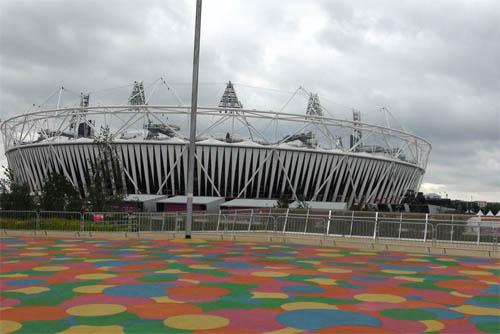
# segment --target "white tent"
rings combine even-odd
[[[490,209],[486,215],[487,216],[494,216],[494,215]]]
[[[498,217],[500,217],[500,210],[499,210],[496,215]]]
[[[479,210],[476,215],[477,216],[484,216],[483,212],[480,210]]]

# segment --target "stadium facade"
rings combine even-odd
[[[194,195],[233,198],[278,198],[287,193],[291,199],[342,202],[361,205],[369,203],[399,203],[408,190],[418,191],[432,147],[427,141],[406,131],[362,122],[359,112],[353,111],[353,120],[342,120],[325,116],[317,94],[310,94],[304,114],[250,109],[245,109],[238,99],[233,84],[229,82],[217,107],[199,107],[198,128],[195,157],[196,161]],[[113,158],[120,166],[111,177],[122,180],[127,193],[185,195],[187,176],[187,163],[189,118],[190,106],[181,105],[152,105],[148,103],[142,83],[135,82],[127,105],[90,106],[89,95],[82,94],[80,104],[75,107],[37,111],[10,118],[0,125],[9,166],[20,180],[28,184],[34,193],[41,191],[44,180],[50,173],[62,173],[83,195],[87,192],[95,164],[101,153],[99,139],[106,130],[107,145],[113,148]]]

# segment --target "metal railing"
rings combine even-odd
[[[361,238],[431,242],[459,243],[471,245],[490,245],[496,248],[500,241],[500,223],[492,222],[487,224],[471,220],[471,216],[462,216],[418,214],[410,215],[367,212],[329,211],[326,215],[289,213],[289,211],[268,212],[262,211],[246,210],[244,211],[194,214],[192,230],[196,232],[213,233],[211,232],[226,233],[262,232],[279,234],[312,235],[328,237]],[[49,231],[64,231],[79,234],[86,233],[90,236],[95,233],[108,232],[141,233],[181,232],[185,229],[186,214],[182,212],[175,213],[151,212],[136,213],[114,212],[93,212],[11,211],[0,210],[0,229],[5,233],[9,230],[22,230],[45,234]]]

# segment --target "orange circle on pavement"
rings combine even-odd
[[[218,287],[202,286],[190,286],[188,287],[179,287],[168,289],[168,295],[172,297],[173,299],[182,301],[188,299],[186,300],[195,299],[201,299],[205,301],[213,300],[217,299],[222,296],[231,293],[228,289]]]
[[[2,311],[2,319],[5,320],[17,321],[21,322],[25,321],[46,320],[59,320],[68,316],[65,311],[59,307],[49,306],[22,306],[20,307],[16,307]]]
[[[488,284],[481,282],[477,280],[446,280],[448,281],[434,282],[433,284],[440,287],[453,289],[454,290],[479,290],[486,289],[488,288]]]
[[[315,333],[321,334],[338,333],[353,333],[359,334],[357,333],[370,334],[395,334],[399,332],[397,332],[379,327],[365,326],[332,326],[334,327],[329,327],[321,329]]]

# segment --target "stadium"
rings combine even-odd
[[[215,196],[227,198],[277,199],[286,194],[291,199],[327,202],[344,202],[349,207],[355,205],[400,203],[408,190],[418,191],[426,168],[431,147],[429,142],[402,129],[362,122],[360,111],[352,110],[352,120],[327,117],[317,94],[307,93],[308,103],[298,107],[302,113],[273,110],[244,108],[236,93],[235,85],[228,82],[218,105],[198,107],[194,196]],[[63,174],[84,196],[88,190],[93,171],[100,156],[103,140],[112,149],[114,162],[117,166],[109,176],[111,186],[121,181],[127,194],[146,194],[185,195],[187,179],[187,161],[190,106],[180,102],[172,104],[155,104],[148,98],[142,82],[134,82],[127,104],[91,104],[89,94],[81,94],[78,105],[61,108],[58,101],[56,108],[43,108],[7,119],[0,125],[8,164],[18,178],[27,184],[33,192],[40,192],[45,178],[52,172]],[[286,103],[291,103],[293,96]]]

